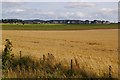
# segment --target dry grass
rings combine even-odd
[[[62,63],[64,63],[64,67],[68,66],[70,62],[70,59],[74,59],[74,57],[78,60],[79,66],[80,68],[84,69],[89,72],[88,74],[92,73],[91,72],[95,74],[99,77],[103,76],[108,73],[108,68],[110,64],[112,67],[112,76],[114,77],[118,77],[118,50],[118,35],[117,30],[113,29],[109,30],[109,29],[107,30],[90,30],[72,31],[17,31],[13,30],[3,31],[3,36],[2,41],[3,39],[3,44],[4,46],[4,41],[6,38],[11,40],[13,43],[13,53],[16,55],[18,55],[20,50],[21,52],[22,50],[23,55],[29,55],[36,59],[38,59],[44,54],[51,53],[56,57],[57,61],[59,61]]]
[[[8,66],[9,66],[8,68],[3,70],[3,71],[4,78],[84,78],[84,77],[88,78],[92,77],[91,78],[97,77],[96,75],[92,73],[90,74],[88,74],[88,72],[82,68],[79,67],[79,64],[77,59],[75,58],[76,59],[72,59],[72,63],[70,64],[68,64],[70,65],[66,67],[65,68],[61,62],[57,62],[56,59],[53,54],[48,53],[48,55],[44,55],[44,58],[42,58],[39,60],[35,60],[31,58],[28,56],[24,56],[20,58],[21,57],[13,57],[11,60],[10,58],[11,62]],[[104,76],[102,77],[106,78],[109,78],[109,75],[107,74]],[[70,67],[71,66],[73,67]]]

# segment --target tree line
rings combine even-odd
[[[1,22],[4,23],[24,23],[24,21],[20,19],[2,19]]]

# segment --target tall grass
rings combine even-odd
[[[69,64],[66,68],[61,62],[57,62],[55,57],[51,54],[49,52],[47,55],[43,55],[43,58],[40,58],[40,60],[36,60],[31,58],[32,57],[26,56],[22,56],[21,58],[19,57],[14,57],[11,61],[11,63],[10,63],[8,68],[5,70],[3,70],[4,79],[5,78],[98,78],[98,76],[92,73],[87,72],[84,68],[80,68],[78,61],[76,58],[72,59],[71,60],[71,64]],[[109,78],[109,74],[111,75],[108,71],[107,77],[106,75],[101,78]]]
[[[35,60],[31,58],[28,56],[24,56],[20,58],[16,57],[16,58],[14,57],[9,65],[9,67],[5,70],[3,70],[4,77],[9,78],[72,78],[70,77],[75,78],[88,77],[87,72],[86,74],[85,71],[83,75],[83,71],[78,68],[72,68],[72,69],[69,67],[65,68],[60,62],[56,62],[56,60],[54,56],[52,54],[48,53],[48,55],[44,55],[42,59],[38,60]],[[76,65],[75,67],[77,67]],[[71,64],[70,65],[71,67]]]
[[[11,43],[8,39],[6,44],[9,46],[7,46],[5,47],[6,48],[4,49],[8,48],[7,55],[12,56],[9,58],[7,58],[6,63],[8,65],[4,65],[5,68],[3,68],[3,76],[4,80],[6,78],[97,78],[99,77],[95,74],[91,73],[88,72],[90,71],[86,71],[84,67],[80,67],[80,64],[77,58],[75,56],[74,59],[71,59],[70,63],[66,68],[62,62],[56,60],[56,58],[53,54],[49,53],[47,55],[43,55],[39,60],[36,60],[29,56],[22,56],[22,52],[20,50],[20,55],[18,57],[13,54],[10,53],[12,52],[9,52],[12,51],[11,48],[10,49],[10,51],[8,47],[10,47],[8,42]],[[103,78],[112,78],[111,72],[107,72],[109,73],[102,77]],[[5,50],[3,52],[4,56],[3,58],[7,57],[6,56]],[[111,65],[109,69],[111,71]]]

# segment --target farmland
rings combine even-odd
[[[25,25],[15,25],[13,26],[3,25],[2,38],[3,46],[4,48],[5,41],[3,40],[8,39],[9,39],[12,41],[13,45],[13,53],[17,56],[19,55],[19,51],[22,51],[23,54],[21,55],[29,55],[33,58],[35,59],[39,59],[44,53],[45,55],[49,53],[53,54],[57,60],[57,62],[60,62],[64,64],[64,66],[69,66],[70,61],[72,58],[73,60],[75,56],[79,62],[79,64],[80,68],[86,70],[89,74],[92,73],[96,74],[96,76],[100,77],[105,75],[108,74],[108,68],[111,64],[112,68],[112,76],[116,78],[118,73],[118,30],[116,29],[102,29],[104,28],[108,28],[108,27],[113,28],[115,28],[115,23],[114,26],[110,24],[110,26],[106,27],[105,25],[100,27],[101,26],[97,26],[93,25],[92,28],[91,27],[91,26],[82,27],[78,27],[78,25],[75,25],[75,27],[69,27],[71,25],[67,25],[63,28],[62,26],[64,25],[59,24],[59,27],[55,28],[55,24],[54,26],[50,24],[50,26],[49,27],[45,25],[41,26],[37,26],[33,28],[33,26],[29,26],[29,29],[27,26],[23,27]],[[79,30],[79,29],[86,29],[84,28],[88,29],[90,28],[91,29],[94,28],[93,30]],[[68,26],[72,31],[61,31],[64,30],[68,30]],[[48,30],[51,29],[51,31],[40,31],[43,30]],[[60,31],[52,31],[54,30],[62,30]],[[96,29],[96,28],[102,28],[97,30]],[[78,30],[75,30],[72,29],[78,29]],[[44,28],[41,27],[45,26],[44,27]]]
[[[93,29],[117,29],[118,28],[118,24],[24,24],[26,25],[18,24],[20,25],[14,24],[2,24],[1,28],[2,26],[2,30],[78,30]]]

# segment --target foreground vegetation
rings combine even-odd
[[[92,29],[117,29],[118,28],[118,24],[24,24],[26,25],[18,24],[19,25],[15,24],[2,24],[2,30],[77,30]]]
[[[18,57],[14,56],[14,54],[12,54],[12,48],[13,46],[10,40],[8,39],[6,39],[6,42],[4,50],[2,54],[2,60],[3,76],[4,74],[3,78],[5,79],[6,78],[112,78],[111,70],[111,66],[109,66],[109,72],[105,74],[104,75],[103,77],[99,77],[95,74],[87,72],[84,68],[82,69],[79,65],[78,61],[74,56],[74,59],[71,59],[70,64],[70,65],[65,67],[61,62],[57,62],[56,59],[53,54],[48,53],[47,55],[43,55],[39,60],[35,60],[28,56],[22,56],[21,50]]]

